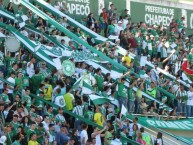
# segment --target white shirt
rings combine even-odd
[[[162,139],[157,139],[157,144],[162,145]]]
[[[49,124],[44,121],[42,123],[45,130],[45,131],[49,131]]]
[[[161,52],[161,49],[163,45],[163,42],[159,43],[159,44],[157,48],[157,51],[160,52]]]
[[[88,135],[86,130],[82,130],[80,136],[81,145],[84,145],[85,145],[88,139]],[[83,144],[82,142],[83,138],[86,138],[84,139],[85,143]]]
[[[26,37],[30,36],[29,35],[27,31],[25,30],[21,31],[21,33]]]
[[[61,87],[57,85],[54,89],[53,91],[52,98],[52,103],[54,101],[57,94],[56,91],[59,87],[60,88]]]
[[[115,30],[115,31],[117,34],[118,37],[119,35],[121,30],[123,30],[123,27],[118,25],[116,25]]]
[[[126,29],[128,22],[128,20],[127,19],[123,19],[123,23],[122,26],[123,24],[123,29]]]
[[[122,141],[121,143],[120,139],[117,139],[117,138],[113,140],[110,145],[122,145]]]
[[[188,98],[187,103],[188,106],[193,106],[193,92],[189,91],[187,93]]]
[[[57,9],[60,10],[60,6],[59,5],[56,5],[53,7]]]
[[[63,96],[57,96],[55,99],[54,103],[60,107],[62,107],[63,108],[66,104]]]
[[[56,117],[56,119],[58,119],[62,121],[63,122],[65,122],[66,121],[63,115],[59,114],[57,114]]]
[[[101,139],[100,134],[99,134],[95,136],[96,142],[96,144],[94,145],[101,145]],[[92,132],[92,134],[91,137],[93,134]]]
[[[3,84],[4,84],[1,80],[0,82],[0,89],[3,89]]]
[[[30,66],[28,66],[30,62],[28,62],[27,65],[27,70],[26,70],[28,75],[29,75],[30,78],[35,74],[34,65],[32,62]]]
[[[6,80],[9,82],[15,85],[15,79],[11,77],[10,77]],[[15,88],[11,86],[10,87],[12,88],[13,88],[13,89],[12,89],[8,89],[8,94],[12,94],[13,92],[13,90]]]
[[[75,68],[75,71],[78,75],[79,78],[82,74],[82,71],[84,71],[80,68]]]

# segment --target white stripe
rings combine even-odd
[[[9,17],[10,19],[15,20],[15,19],[12,15],[8,15],[10,14],[4,12],[1,10],[0,9],[0,14],[6,16],[4,17]]]
[[[21,42],[27,46],[27,48],[28,48],[33,52],[34,52],[34,48],[30,45],[23,39],[15,33],[13,32],[12,32]],[[51,61],[41,54],[42,53],[36,52],[36,56],[37,55],[46,61],[50,64],[55,67],[55,63],[52,62],[54,61]],[[35,46],[34,45],[34,47],[35,47]]]
[[[22,0],[21,3],[26,7],[31,10],[32,7],[33,11],[32,9],[33,13],[35,11],[36,14],[40,16],[40,17],[46,21],[47,19],[44,14],[40,13],[41,12],[37,11],[33,8],[34,6],[32,4],[25,0]]]
[[[47,58],[39,52],[36,52],[37,55],[43,59],[48,62],[55,67],[55,63]]]

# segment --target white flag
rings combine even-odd
[[[121,110],[121,114],[124,115],[126,115],[127,111],[127,110],[123,104],[122,105]]]

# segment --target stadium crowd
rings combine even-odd
[[[23,48],[18,53],[4,53],[5,49],[2,40],[1,47],[1,69],[0,76],[4,78],[14,85],[0,81],[0,126],[0,144],[15,145],[82,145],[125,145],[129,144],[125,140],[121,140],[120,135],[131,139],[142,145],[163,145],[162,133],[158,131],[157,138],[152,139],[150,135],[146,133],[139,123],[137,116],[133,120],[125,119],[121,114],[121,106],[124,105],[130,114],[139,114],[150,115],[156,118],[159,116],[167,116],[160,118],[165,120],[176,119],[180,116],[193,117],[193,107],[187,104],[188,99],[192,99],[193,86],[189,79],[190,88],[186,88],[179,83],[168,78],[158,71],[158,67],[179,79],[183,79],[182,74],[181,66],[183,59],[188,58],[191,67],[193,53],[192,48],[193,36],[185,36],[185,28],[184,17],[172,21],[168,30],[163,26],[149,25],[142,22],[134,24],[126,8],[121,16],[116,15],[116,7],[112,3],[109,10],[104,8],[97,21],[91,12],[87,18],[81,18],[81,23],[97,33],[106,37],[114,36],[115,45],[111,46],[108,41],[103,44],[98,44],[91,36],[87,35],[79,28],[75,28],[68,24],[68,20],[64,18],[59,19],[50,13],[46,12],[50,17],[57,21],[69,30],[112,59],[120,63],[130,70],[117,80],[112,79],[110,73],[104,74],[100,68],[95,69],[90,65],[85,62],[76,62],[72,59],[75,64],[76,68],[75,74],[71,77],[66,76],[55,69],[51,70],[47,65],[45,61],[40,61]],[[118,105],[107,103],[95,105],[89,100],[89,96],[81,93],[81,88],[73,89],[73,84],[86,73],[93,76],[94,80],[92,84],[95,93],[108,98],[114,98],[118,101]],[[66,36],[28,9],[26,13],[29,19],[28,23],[38,29],[54,37],[56,36]],[[48,46],[53,46],[55,45],[41,36],[22,28],[20,31],[24,36]],[[93,127],[81,121],[80,118],[75,118],[64,112],[63,108],[77,115],[88,119],[103,127],[101,130],[97,126]],[[11,2],[6,7],[3,0],[1,0],[0,5],[3,8],[14,14],[23,14],[23,8],[20,4],[17,11],[13,9],[13,5]],[[83,47],[72,40],[67,43],[69,50],[85,51]],[[53,6],[59,10],[68,14],[65,1],[61,4],[56,0]],[[155,69],[147,65],[141,67],[138,62],[141,56],[147,56],[147,61],[155,66]],[[33,98],[30,93],[34,94],[40,98],[59,106],[59,110],[41,100]],[[160,87],[174,95],[175,98],[163,95],[164,94],[156,88]],[[121,46],[128,52],[123,56],[117,53],[117,46]],[[9,24],[17,28],[16,24],[8,19],[1,17],[0,21]],[[167,110],[154,101],[158,100],[173,109]],[[150,100],[141,94],[145,92],[154,98],[154,100]],[[114,69],[110,63],[102,65],[109,70]],[[138,78],[135,74],[146,74],[145,78]],[[129,78],[129,88],[125,87],[126,78]],[[130,53],[135,54],[137,59],[131,59]],[[6,30],[1,29],[1,32],[9,35]],[[133,87],[138,87],[137,92],[133,91]],[[61,44],[66,44],[65,40],[61,39]],[[168,44],[173,47],[167,47]]]

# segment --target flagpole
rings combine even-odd
[[[175,49],[167,58],[162,61],[162,63],[164,63],[172,57],[172,56],[175,52]]]

